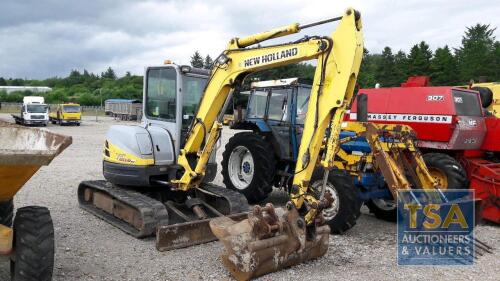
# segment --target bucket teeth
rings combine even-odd
[[[290,207],[285,210],[281,208],[274,208],[270,203],[264,207],[255,207],[246,219],[238,222],[226,217],[217,218],[210,221],[210,227],[215,236],[224,244],[225,251],[221,256],[223,263],[236,280],[246,280],[279,270],[305,261],[323,256],[327,250],[330,229],[327,225],[315,228],[315,235],[311,239],[306,239],[307,226],[295,208]]]

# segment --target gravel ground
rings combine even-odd
[[[94,117],[87,117],[80,127],[49,125],[48,130],[73,136],[73,144],[67,149],[48,166],[41,168],[38,172],[24,187],[15,198],[16,207],[31,205],[40,205],[49,207],[54,220],[56,240],[56,261],[54,271],[54,280],[231,280],[230,276],[222,265],[218,256],[223,247],[217,242],[166,252],[156,252],[153,239],[138,240],[127,235],[101,220],[79,209],[76,197],[77,186],[80,181],[102,178],[101,155],[105,132],[110,125],[118,123],[109,118],[100,117],[96,124]],[[355,227],[342,236],[330,236],[330,248],[325,257],[265,276],[260,280],[385,280],[389,279],[406,280],[439,280],[444,279],[467,280],[499,280],[500,272],[500,232],[498,226],[490,225],[482,225],[477,228],[477,237],[498,249],[494,254],[480,257],[474,266],[460,267],[397,267],[396,262],[396,225],[378,220],[364,210]],[[271,197],[271,202],[286,202],[286,194],[275,190]],[[223,146],[231,134],[225,128],[222,140]],[[223,184],[220,171],[214,183]],[[0,114],[0,119],[9,120],[8,114]],[[220,163],[222,149],[219,149],[217,156]],[[2,269],[4,274],[7,270],[7,264]]]

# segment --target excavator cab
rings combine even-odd
[[[106,180],[114,184],[128,186],[156,186],[175,177],[177,171],[176,160],[180,150],[184,143],[191,124],[208,79],[209,71],[188,66],[180,66],[172,64],[147,67],[144,75],[143,106],[143,113],[142,124],[137,126],[121,125],[112,126],[107,133],[104,152],[103,170]],[[215,176],[217,165],[215,161],[215,153],[213,153],[207,166],[205,182],[211,182]]]

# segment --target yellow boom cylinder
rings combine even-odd
[[[289,25],[277,28],[267,31],[255,34],[241,38],[235,38],[238,47],[243,48],[255,44],[274,38],[276,38],[300,32],[300,28],[298,23],[294,23]]]

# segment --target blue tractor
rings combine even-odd
[[[231,137],[225,147],[222,163],[222,173],[225,186],[244,194],[250,203],[258,203],[265,199],[274,187],[282,189],[289,192],[294,174],[295,167],[311,86],[300,82],[297,78],[269,81],[253,82],[249,91],[238,93],[242,95],[249,95],[246,110],[239,110],[237,115],[230,128],[234,130],[245,130],[236,133]],[[333,233],[341,233],[354,226],[359,215],[362,203],[358,190],[354,185],[353,178],[343,171],[330,172],[326,188],[332,194],[334,201],[331,208],[324,210],[323,215]],[[311,179],[311,186],[313,191],[319,198],[323,187],[323,172],[319,167]]]

